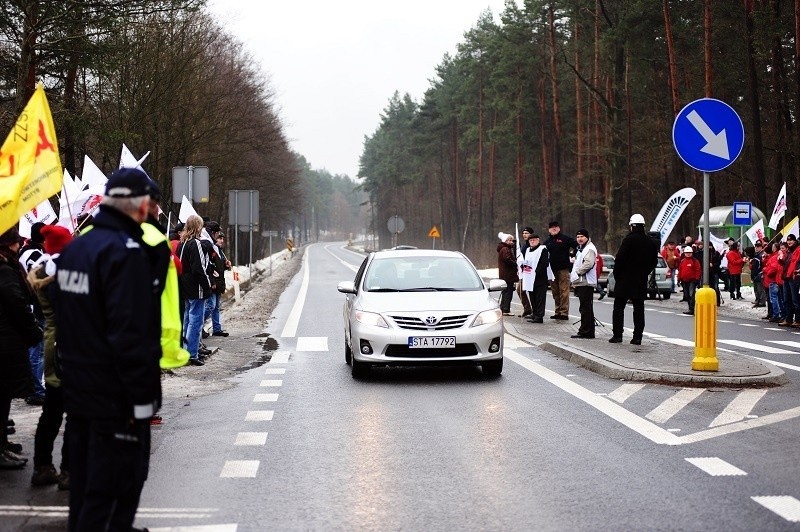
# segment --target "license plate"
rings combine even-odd
[[[408,339],[408,348],[456,348],[456,337],[452,336],[410,336]]]

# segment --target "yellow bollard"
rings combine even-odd
[[[719,362],[716,355],[717,317],[716,293],[709,285],[705,285],[696,291],[695,298],[695,346],[694,357],[692,361],[692,370],[701,371],[719,371]]]

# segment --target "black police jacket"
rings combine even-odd
[[[151,275],[155,268],[151,265],[146,245],[142,240],[142,229],[134,220],[113,208],[101,206],[92,229],[69,244],[61,255],[57,274],[56,309],[57,347],[67,412],[90,418],[128,418],[147,419],[159,409],[161,401],[160,368],[160,314],[155,310],[163,285]]]

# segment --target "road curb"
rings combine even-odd
[[[594,355],[571,345],[560,342],[544,342],[537,347],[605,377],[624,380],[652,382],[667,384],[678,384],[688,386],[745,386],[754,387],[779,386],[791,382],[782,369],[768,363],[759,361],[767,370],[766,374],[754,375],[717,375],[705,372],[677,373],[662,371],[656,371],[626,367]]]

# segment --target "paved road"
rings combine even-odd
[[[794,384],[759,391],[760,398],[736,389],[701,389],[690,392],[679,387],[615,381],[580,368],[531,344],[507,335],[505,371],[500,379],[487,379],[475,368],[394,368],[374,370],[368,380],[354,381],[344,360],[340,294],[335,289],[337,281],[351,279],[361,258],[338,245],[317,243],[306,250],[305,266],[288,287],[264,329],[279,340],[270,362],[235,377],[236,387],[204,398],[170,403],[164,412],[172,421],[157,431],[152,468],[136,524],[154,529],[193,525],[227,532],[255,530],[794,530],[800,517],[794,505],[800,497],[798,452],[795,444],[800,422],[795,418],[679,444],[650,437],[654,434],[686,435],[798,407],[800,396]],[[32,497],[23,485],[15,491],[2,490],[0,512],[12,505],[58,503],[54,495]],[[3,516],[0,527],[25,528],[26,519]]]

